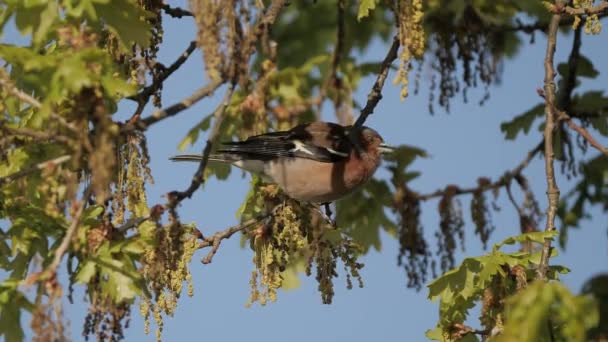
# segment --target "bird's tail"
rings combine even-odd
[[[183,155],[178,155],[168,158],[172,161],[177,162],[198,162],[202,159],[202,155],[190,154]],[[211,154],[209,157],[209,161],[225,162],[230,163],[235,161],[238,159],[233,156],[226,154]]]

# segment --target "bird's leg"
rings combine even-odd
[[[329,202],[328,202],[321,204],[324,206],[325,212],[324,214],[321,210],[319,210],[321,213],[323,217],[334,229],[337,228],[337,224],[335,220],[332,217],[333,214],[330,207],[331,203]]]
[[[330,207],[331,203],[329,202],[325,202],[327,203],[323,203],[323,204],[325,211],[326,216],[330,219],[331,219],[333,213],[332,212]]]

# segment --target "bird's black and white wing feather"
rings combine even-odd
[[[334,162],[348,158],[351,147],[344,129],[338,125],[326,125],[322,126],[313,124],[297,126],[288,131],[274,132],[250,137],[244,141],[223,143],[223,147],[216,152],[226,155],[237,155],[246,159],[269,160],[282,157],[288,157],[312,159],[321,162]]]

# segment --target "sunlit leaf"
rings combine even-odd
[[[376,6],[376,0],[360,0],[359,5],[359,7],[357,15],[357,20],[360,20],[368,16],[369,16],[370,12],[374,10]]]

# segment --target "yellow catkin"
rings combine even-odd
[[[596,35],[601,32],[602,25],[599,21],[598,14],[588,15],[584,24],[584,30],[586,34],[591,34]],[[572,4],[574,8],[579,9],[581,8],[588,9],[592,8],[594,4],[594,0],[573,0]],[[580,16],[575,16],[573,24],[573,29],[577,29],[580,24],[582,20]]]
[[[142,260],[142,271],[149,284],[149,291],[154,294],[154,299],[146,299],[140,306],[140,311],[146,322],[145,327],[147,333],[149,329],[149,316],[153,317],[158,329],[156,333],[159,339],[163,329],[163,315],[173,316],[176,310],[179,298],[186,282],[189,296],[193,295],[192,277],[188,266],[197,248],[197,238],[193,233],[194,225],[174,224],[170,224],[157,230],[156,245],[147,247]]]
[[[398,0],[397,12],[399,23],[399,35],[400,43],[402,47],[400,55],[400,66],[393,83],[401,86],[400,98],[403,100],[408,96],[409,86],[408,74],[412,67],[411,62],[412,58],[421,58],[425,50],[425,34],[422,25],[422,20],[424,15],[422,3],[422,0]]]

